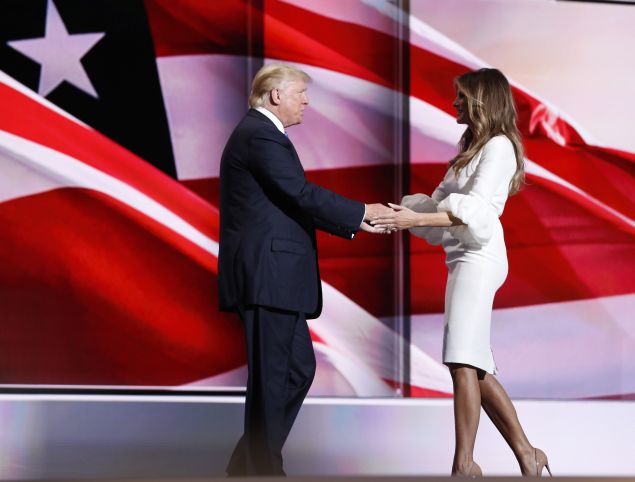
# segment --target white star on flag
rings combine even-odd
[[[106,33],[69,34],[63,21],[52,0],[48,0],[45,36],[40,38],[13,41],[7,42],[9,46],[42,65],[38,92],[41,96],[46,96],[65,80],[96,98],[98,95],[80,61]]]

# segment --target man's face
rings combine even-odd
[[[293,81],[288,81],[279,92],[279,100],[278,111],[279,117],[285,128],[302,122],[303,118],[303,111],[308,104],[307,87],[306,82],[302,80],[297,80]]]

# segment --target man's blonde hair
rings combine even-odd
[[[269,64],[262,67],[254,77],[248,103],[250,108],[261,107],[265,105],[270,92],[275,88],[283,88],[286,83],[290,81],[303,81],[308,83],[311,79],[310,76],[300,69],[284,64]]]

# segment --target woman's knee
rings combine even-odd
[[[465,379],[467,380],[478,379],[478,375],[479,369],[470,365],[463,364],[457,363],[448,363],[447,365],[450,371],[451,378],[456,381]]]

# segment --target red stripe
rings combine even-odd
[[[156,56],[163,56],[206,53],[214,52],[220,54],[247,55],[247,14],[251,9],[241,0],[210,1],[206,0],[181,0],[177,2],[170,0],[145,0],[145,6],[154,41]]]
[[[635,164],[630,154],[624,153],[620,155],[613,151],[606,150],[596,147],[563,147],[544,139],[527,138],[524,143],[528,157],[556,175],[567,181],[603,203],[631,219],[635,218],[635,204],[632,200],[632,193],[635,188]]]
[[[0,103],[3,108],[3,114],[0,118],[0,129],[63,153],[118,179],[142,192],[185,220],[209,237],[218,239],[218,217],[216,208],[210,205],[172,179],[141,159],[96,131],[85,127],[55,112],[47,107],[0,82]]]
[[[0,302],[3,308],[0,342],[4,369],[2,383],[153,385],[180,385],[225,372],[245,363],[241,327],[235,315],[217,312],[216,277],[208,262],[197,262],[196,257],[183,253],[181,239],[168,229],[111,198],[92,191],[77,189],[62,189],[0,203],[0,247]]]

